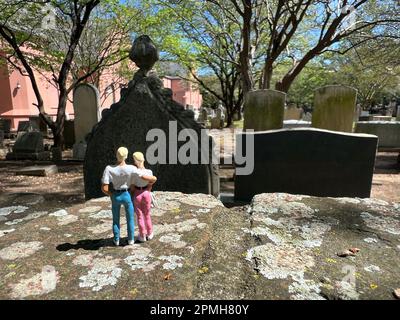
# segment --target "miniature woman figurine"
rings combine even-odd
[[[154,183],[156,182],[157,178],[153,176],[153,174],[151,170],[145,168],[144,163],[144,157],[143,153],[139,152],[135,152],[133,155],[134,164],[137,166],[137,174],[132,176],[133,177],[132,181],[133,183],[131,187],[131,194],[133,194],[134,203],[136,210],[137,218],[139,229],[139,233],[138,242],[144,242],[153,238],[153,228],[150,214],[151,202],[151,190]],[[155,178],[153,179],[144,179],[145,176]]]
[[[122,204],[124,206],[126,213],[128,237],[128,243],[129,245],[134,243],[134,216],[133,218],[134,208],[129,191],[132,179],[137,173],[137,169],[135,166],[126,164],[125,160],[127,159],[128,151],[126,147],[120,147],[117,151],[116,155],[117,159],[117,164],[113,166],[110,165],[105,168],[102,179],[102,192],[111,197],[112,204],[113,226],[113,235],[114,233],[113,241],[114,245],[119,246],[120,234],[120,210]],[[155,177],[142,176],[143,181],[153,182]],[[109,186],[112,182],[113,190],[111,191]]]

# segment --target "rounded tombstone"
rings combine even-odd
[[[328,86],[322,87],[315,90],[314,101],[314,108],[312,118],[312,127],[317,128],[335,131],[348,132],[353,132],[353,123],[356,106],[357,90],[351,87],[339,85],[330,85]]]
[[[248,92],[245,97],[244,106],[244,129],[252,129],[255,131],[261,131],[279,129],[283,128],[284,110],[286,97],[286,93],[280,91],[267,89],[261,89]]]

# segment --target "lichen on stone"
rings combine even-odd
[[[278,246],[268,243],[250,249],[247,253],[246,259],[251,262],[255,263],[255,269],[259,271],[262,275],[268,279],[284,279],[290,276],[295,277],[293,276],[303,277],[305,269],[314,266],[314,260],[307,250],[303,250],[290,245],[284,244]]]
[[[54,266],[44,266],[41,272],[37,274],[30,278],[21,280],[16,284],[12,284],[11,287],[12,288],[10,296],[13,299],[22,299],[29,296],[35,296],[47,294],[55,290],[59,279],[59,275]]]
[[[29,208],[25,206],[21,206],[19,205],[17,206],[12,206],[1,208],[0,209],[0,216],[6,216],[12,213],[16,213],[16,214],[25,212],[25,211],[29,209]]]
[[[197,228],[202,229],[207,226],[205,223],[200,223],[197,218],[193,218],[172,224],[158,224],[153,226],[154,232],[154,233],[159,234],[164,233],[168,233],[179,232],[177,233],[188,232],[194,230]]]
[[[22,219],[13,219],[15,220],[5,222],[6,225],[13,225],[20,224],[18,223],[25,221]]]
[[[130,266],[132,270],[142,269],[149,265],[151,263],[150,259],[152,258],[151,253],[151,249],[136,245],[133,245],[132,254],[131,254],[124,259],[124,262]]]
[[[57,218],[58,224],[60,226],[62,226],[70,224],[75,222],[78,221],[78,217],[74,215],[65,215],[67,216],[62,216]]]
[[[88,203],[93,203],[104,202],[108,202],[110,201],[110,197],[109,196],[105,196],[105,197],[98,198],[89,200]]]
[[[186,242],[182,241],[181,239],[182,235],[181,234],[173,233],[169,233],[171,234],[167,234],[160,237],[159,240],[161,242],[170,244],[172,247],[177,248],[182,248],[186,246]]]
[[[203,194],[181,194],[183,195],[179,197],[179,201],[186,204],[210,209],[214,208],[218,206],[223,207],[223,205],[218,199],[211,195]]]
[[[95,256],[95,254],[82,254],[77,256],[76,256],[72,262],[75,265],[85,266],[86,267],[91,265]]]
[[[389,216],[380,216],[372,215],[371,213],[367,212],[362,212],[360,215],[366,225],[370,228],[389,233],[396,235],[400,235],[400,220],[394,218]]]
[[[378,241],[378,239],[374,238],[366,237],[368,238],[364,238],[363,241],[367,243],[377,243]]]
[[[94,258],[91,263],[91,268],[87,274],[79,278],[80,280],[79,286],[82,288],[90,288],[94,291],[99,291],[107,286],[115,286],[122,274],[122,269],[118,267],[119,263],[119,259],[115,259],[109,256],[105,256],[107,257]]]
[[[93,213],[101,209],[103,207],[97,206],[89,206],[78,210],[79,213]]]
[[[289,285],[289,292],[291,295],[291,299],[294,300],[326,300],[325,298],[320,295],[321,291],[320,286],[317,284],[312,280],[306,280],[302,277],[293,277],[295,278],[293,283]]]
[[[160,208],[151,208],[151,216],[158,217],[160,217],[164,215],[165,213],[167,211]]]
[[[89,216],[90,218],[99,219],[112,219],[113,215],[111,210],[101,210],[96,213],[90,214]]]
[[[356,289],[355,285],[349,282],[345,281],[336,281],[334,287],[338,298],[344,300],[358,300],[359,298],[359,294]]]
[[[62,209],[58,210],[54,212],[49,214],[49,216],[59,217],[63,217],[69,215],[69,214],[65,209]]]
[[[333,199],[342,204],[358,204],[362,201],[361,200],[357,198],[342,197],[340,198],[331,198],[329,199]]]
[[[370,265],[365,267],[364,268],[365,271],[373,273],[374,272],[380,272],[381,270],[379,266],[374,265]]]
[[[43,246],[41,242],[37,241],[32,241],[30,242],[17,242],[12,244],[8,247],[4,248],[0,251],[0,258],[4,260],[13,260],[21,258],[25,258],[30,256],[38,251],[43,248]]]
[[[0,230],[0,237],[2,237],[6,235],[15,231],[17,229],[8,229],[6,230]]]
[[[180,256],[174,255],[171,255],[167,256],[161,256],[157,258],[161,260],[167,261],[167,262],[163,264],[163,269],[169,270],[173,270],[177,268],[180,268],[184,265],[180,261],[184,260],[184,258]]]

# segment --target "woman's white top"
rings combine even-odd
[[[132,178],[137,175],[135,174],[138,170],[136,166],[131,165],[117,166],[119,165],[111,166],[110,165],[105,168],[102,179],[102,184],[108,184],[112,183],[115,190],[125,189],[129,188],[132,183],[133,185]]]
[[[136,168],[136,170],[134,174],[132,174],[132,184],[133,184],[138,187],[143,187],[147,186],[149,182],[139,177],[142,176],[153,176],[153,174],[151,170],[150,169],[140,168]]]

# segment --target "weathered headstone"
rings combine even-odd
[[[63,134],[65,147],[68,148],[72,148],[76,140],[75,138],[74,125],[74,120],[66,120],[64,123],[64,130]]]
[[[148,74],[149,68],[154,62],[154,45],[147,36],[140,36],[133,44],[133,61],[141,68],[134,76],[133,80],[129,82],[128,88],[122,91],[122,95],[120,101],[112,105],[110,109],[104,109],[102,119],[87,137],[87,147],[84,165],[84,173],[85,195],[86,199],[95,198],[104,196],[101,191],[101,177],[106,166],[116,162],[115,154],[118,147],[125,146],[129,149],[128,163],[132,161],[132,152],[141,151],[146,155],[147,165],[159,179],[153,189],[163,191],[179,191],[189,193],[203,193],[219,195],[219,188],[218,167],[211,163],[212,153],[212,138],[203,132],[204,139],[199,139],[202,135],[201,126],[194,120],[192,111],[186,110],[172,99],[172,90],[163,88],[161,80],[154,74]],[[178,152],[183,145],[197,148],[195,155],[198,163],[189,162],[184,164],[179,161]],[[158,157],[158,161],[149,161],[148,153],[150,146],[153,150],[152,155],[160,152],[167,156],[163,159]],[[159,129],[156,134],[165,135],[165,141],[157,141],[158,137],[149,138],[148,133],[153,129]],[[191,129],[185,132],[190,133],[190,140],[178,141],[177,136],[184,129]],[[151,53],[151,61],[147,61],[146,54],[149,49]]]
[[[284,129],[271,131],[241,134],[241,136],[248,134],[254,135],[254,171],[249,175],[235,175],[235,198],[239,200],[250,201],[254,195],[262,193],[284,192],[289,193],[311,195],[324,197],[328,196],[335,197],[369,197],[371,189],[373,172],[378,138],[372,135],[344,133],[312,128],[303,128],[299,129]],[[237,147],[235,159],[245,155],[246,147],[246,139],[242,139],[243,143],[241,148]]]
[[[353,121],[355,110],[357,92],[354,88],[338,85],[334,85],[330,86],[326,86],[315,90],[314,101],[314,108],[312,118],[312,127],[336,131],[348,132],[352,132],[353,128]]]
[[[400,105],[398,105],[397,108],[397,112],[396,121],[400,121]]]
[[[39,127],[37,123],[36,122],[26,121],[19,121],[18,126],[17,132],[26,132],[39,131]]]
[[[20,169],[16,171],[16,175],[36,176],[49,176],[54,174],[58,172],[57,166],[55,165],[47,165],[45,166],[31,166]]]
[[[301,120],[304,112],[302,108],[297,108],[296,105],[292,104],[290,104],[285,108],[284,115],[284,120]]]
[[[198,119],[196,120],[200,123],[205,124],[207,122],[208,118],[208,113],[206,108],[201,108]]]
[[[46,160],[50,159],[50,153],[44,150],[43,137],[41,133],[33,131],[35,132],[28,132],[24,133],[18,137],[13,147],[12,151],[6,155],[6,160],[21,160],[25,159],[38,160]]]
[[[4,131],[2,130],[0,130],[0,148],[2,148],[4,143]]]
[[[82,142],[75,143],[73,147],[73,158],[76,160],[84,160],[86,152],[87,146],[86,142],[80,141]]]
[[[220,125],[223,123],[221,119],[217,116],[211,119],[211,129],[222,129],[223,127],[223,125]]]
[[[310,112],[305,112],[303,115],[301,120],[309,122],[311,122],[312,118],[312,113]]]
[[[41,133],[45,135],[47,135],[47,124],[39,117],[41,116],[31,116],[33,117],[29,117],[29,121],[32,125],[34,127],[38,128]]]
[[[360,133],[372,134],[378,136],[379,140],[377,145],[381,148],[400,148],[400,122],[390,121],[361,121],[356,123],[356,127],[355,132]]]
[[[284,109],[286,94],[282,92],[274,90],[264,89],[266,90],[257,90],[248,92],[245,97],[244,110],[244,129],[252,129],[255,131],[260,131],[278,129],[283,128]]]
[[[11,126],[11,119],[0,119],[0,131],[1,129],[4,133],[4,136],[8,138],[10,134]]]
[[[359,121],[360,115],[361,117],[362,109],[362,108],[360,104],[357,104],[355,110],[355,112],[353,122],[355,122]]]
[[[100,119],[99,102],[99,94],[98,89],[94,86],[90,84],[80,84],[74,91],[73,98],[74,116],[75,140],[77,143],[85,140],[85,136],[91,131],[94,125],[98,123]]]

